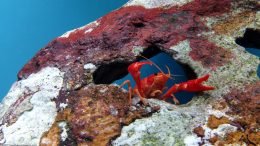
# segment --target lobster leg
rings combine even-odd
[[[120,89],[125,85],[127,84],[128,86],[128,95],[129,105],[133,104],[132,103],[132,88],[130,82],[130,80],[127,80],[123,82],[119,87]]]
[[[161,90],[157,90],[153,91],[150,95],[152,97],[154,97],[159,94],[159,95],[163,93],[162,92]]]
[[[170,97],[171,97],[171,95],[175,93],[180,91],[197,92],[203,91],[212,90],[215,88],[211,86],[203,85],[202,82],[203,82],[207,80],[208,80],[209,76],[209,74],[206,74],[206,75],[197,79],[186,81],[188,82],[179,83],[181,84],[176,84],[169,89],[162,97],[163,100],[164,98],[164,100]]]
[[[134,92],[138,97],[139,95],[139,97],[141,101],[144,105],[148,105],[148,103],[146,99],[140,94],[139,90],[135,89]]]
[[[180,104],[179,100],[173,95],[175,94],[171,94],[172,99],[174,103],[178,105],[179,104]]]
[[[128,71],[132,76],[136,83],[136,85],[141,96],[144,97],[144,96],[141,83],[141,74],[140,70],[143,65],[147,64],[152,65],[152,63],[147,61],[145,62],[138,62],[132,63],[130,66],[129,64]]]

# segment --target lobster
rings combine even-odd
[[[129,65],[128,67],[128,71],[131,75],[136,83],[136,85],[133,89],[132,87],[129,80],[124,81],[120,86],[121,89],[126,83],[128,85],[129,99],[129,104],[133,103],[132,102],[132,95],[134,95],[139,96],[140,100],[143,104],[147,105],[147,101],[146,98],[158,98],[164,100],[169,99],[167,98],[172,98],[175,104],[179,104],[179,103],[178,99],[174,96],[174,93],[181,91],[195,92],[199,92],[203,91],[212,90],[215,88],[212,86],[203,85],[202,82],[207,81],[210,75],[208,74],[205,75],[199,78],[191,80],[177,84],[175,84],[171,87],[163,94],[163,90],[167,89],[166,85],[165,87],[167,80],[173,77],[171,77],[170,69],[166,66],[168,73],[164,73],[156,64],[151,61],[144,61],[142,62],[135,62]],[[141,74],[140,69],[141,69],[143,65],[154,65],[161,71],[158,73],[156,73],[142,79],[141,78]]]

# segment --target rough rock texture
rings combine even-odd
[[[16,82],[12,87],[10,91],[4,99],[0,109],[1,111],[1,123],[0,134],[1,142],[5,144],[14,145],[20,144],[21,145],[34,145],[38,143],[42,133],[49,129],[53,123],[57,114],[57,111],[55,103],[53,100],[57,97],[62,86],[63,80],[63,73],[59,69],[47,67],[42,70],[36,74],[31,74],[27,79]]]
[[[113,138],[120,135],[122,126],[127,125],[137,118],[141,118],[149,115],[159,109],[156,107],[130,106],[128,102],[127,103],[128,93],[119,89],[119,87],[113,85],[109,86],[105,85],[91,85],[81,88],[81,90],[72,92],[68,97],[68,106],[60,112],[53,126],[42,138],[40,144],[43,145],[56,145],[58,138],[61,145],[86,145],[91,146],[104,145],[108,145]],[[58,126],[62,124],[63,126]],[[61,136],[63,135],[67,137]]]
[[[255,0],[164,0],[157,1],[151,0],[131,0],[123,7],[114,11],[90,24],[68,32],[54,40],[38,52],[34,58],[28,62],[18,74],[19,80],[12,88],[0,106],[0,143],[15,145],[21,144],[28,145],[147,145],[213,145],[236,144],[259,145],[259,108],[260,84],[256,71],[260,62],[258,58],[246,52],[244,48],[236,44],[236,38],[242,37],[248,27],[252,31],[260,31],[259,2]],[[127,102],[127,92],[113,85],[95,85],[99,83],[109,83],[125,74],[128,64],[139,59],[139,54],[149,57],[159,52],[163,51],[172,55],[174,59],[189,66],[199,76],[208,73],[212,74],[207,83],[217,88],[213,91],[205,92],[198,95],[189,103],[181,106],[177,106],[153,99],[149,100],[151,107],[139,106],[135,101],[132,107]],[[155,111],[156,106],[160,106],[160,110],[149,117],[145,118]]]

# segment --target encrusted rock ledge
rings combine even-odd
[[[100,145],[108,145],[112,139],[120,135],[122,126],[127,125],[133,121],[138,118],[146,117],[150,115],[158,109],[158,107],[146,107],[138,105],[136,106],[130,106],[127,101],[128,93],[124,91],[117,86],[111,85],[89,85],[82,88],[78,91],[72,91],[68,97],[68,101],[64,107],[61,110],[57,116],[55,122],[49,131],[45,133],[41,140],[40,145],[76,145],[74,144],[83,145],[95,146]]]
[[[34,58],[28,62],[18,74],[19,80],[13,86],[0,105],[0,145],[115,145],[185,145],[189,146],[202,145],[260,145],[259,116],[260,81],[257,75],[257,68],[260,62],[258,58],[246,52],[244,48],[236,44],[236,38],[241,38],[247,29],[259,32],[260,28],[259,2],[255,0],[204,0],[131,0],[123,7],[110,13],[94,22],[82,27],[68,32],[54,40],[38,52]],[[207,73],[211,74],[207,84],[214,86],[215,90],[198,94],[189,104],[177,106],[155,99],[149,99],[150,106],[139,105],[135,99],[133,105],[127,104],[128,93],[115,85],[109,85],[112,81],[121,77],[127,73],[126,69],[129,64],[140,59],[139,54],[149,57],[157,53],[153,48],[168,53],[181,63],[189,66],[199,76]]]

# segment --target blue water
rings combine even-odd
[[[18,72],[34,55],[39,49],[43,47],[49,42],[58,36],[69,30],[82,26],[104,15],[126,3],[129,0],[103,0],[105,1],[97,0],[31,0],[0,0],[0,47],[1,51],[0,56],[0,64],[1,68],[0,75],[0,100],[4,97],[10,88],[12,83],[16,81],[16,76]],[[176,75],[183,75],[184,73],[179,65],[168,65],[171,66],[175,66],[170,70]],[[159,56],[156,60],[165,64],[170,64],[173,62],[169,60],[169,56],[162,55],[162,57]],[[171,86],[175,82],[180,82],[186,80],[186,76],[180,76],[175,78],[174,82],[169,82],[167,86]],[[254,53],[259,56],[260,51],[256,49],[248,49],[249,51]],[[143,72],[147,72],[145,76],[151,73],[149,68],[145,67]],[[155,68],[151,70],[158,72]],[[191,95],[184,95],[185,98]],[[183,93],[178,93],[177,97]],[[258,69],[258,76],[260,73]],[[165,70],[164,66],[161,67]]]
[[[258,57],[259,57],[260,57],[260,48],[246,48],[247,51],[252,54]],[[258,66],[257,73],[257,74],[260,79],[260,63]],[[259,58],[259,59],[260,59],[260,58]]]
[[[258,48],[246,48],[247,51],[252,54],[256,56],[260,57],[260,48],[256,49]]]
[[[58,36],[69,30],[82,26],[116,9],[126,3],[129,0],[0,0],[0,51],[1,49],[0,58],[0,64],[1,68],[0,75],[0,100],[4,97],[10,88],[13,82],[15,82],[17,73],[34,55],[39,49],[43,47],[49,42]]]

